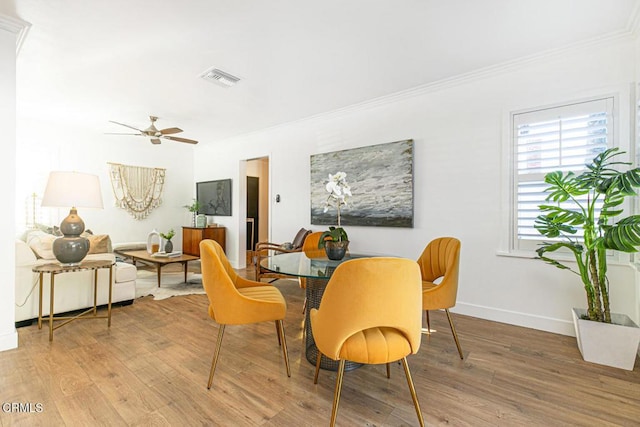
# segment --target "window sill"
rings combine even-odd
[[[535,252],[525,251],[513,251],[497,250],[496,255],[500,257],[530,259],[539,261]],[[640,261],[635,261],[620,259],[627,254],[621,254],[617,255],[611,255],[608,259],[608,265],[624,266],[631,267],[639,271],[640,271]],[[568,254],[564,255],[559,255],[554,258],[558,260],[564,262],[576,263],[574,257]]]

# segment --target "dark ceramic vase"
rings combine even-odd
[[[82,219],[78,216],[76,208],[71,208],[69,215],[61,222],[60,230],[64,237],[59,237],[53,242],[52,249],[55,256],[62,265],[78,265],[85,257],[88,253],[90,248],[90,244],[87,238],[81,236],[85,229],[85,225]]]
[[[349,241],[325,241],[325,250],[327,257],[331,260],[342,260],[346,254],[348,249]]]
[[[167,240],[165,244],[164,249],[166,253],[170,253],[173,252],[173,244],[171,240]]]

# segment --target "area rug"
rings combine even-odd
[[[160,300],[179,295],[201,294],[205,293],[202,283],[202,274],[188,273],[186,284],[184,281],[184,272],[162,272],[161,277],[161,287],[157,287],[157,275],[156,271],[138,270],[136,282],[136,298],[152,295],[155,300]]]

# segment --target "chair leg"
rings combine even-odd
[[[305,312],[307,307],[307,299],[306,296],[303,303],[302,314],[306,313]]]
[[[419,422],[421,427],[424,427],[424,422],[417,397],[413,381],[410,372],[406,357],[401,359],[409,387],[412,398]]]
[[[320,367],[321,363],[321,358],[322,354],[318,349],[317,354],[317,358],[315,371],[314,380],[314,384],[317,384]]]
[[[333,404],[331,419],[330,424],[331,427],[335,426],[335,422],[337,414],[338,406],[340,397],[343,378],[345,367],[345,360],[341,359],[339,362],[338,374],[337,376]]]
[[[278,343],[280,347],[282,344],[280,333],[280,326],[277,320],[276,322],[275,320],[276,332],[278,339]]]
[[[390,378],[390,363],[386,363],[386,370],[387,378]]]
[[[288,353],[286,343],[286,338],[285,338],[283,322],[282,320],[278,320],[277,322],[276,320],[277,325],[277,329],[279,333],[279,340],[281,341],[285,362],[288,377],[291,377],[290,366],[288,357]]]
[[[218,337],[214,354],[210,371],[208,383],[207,388],[210,389],[212,384],[214,374],[221,347],[225,326],[221,324],[219,327]]]
[[[463,353],[459,341],[454,325],[451,315],[448,309],[445,309],[452,332],[458,351],[461,359],[464,359]]]
[[[426,331],[430,336],[431,332],[430,323],[429,310],[425,310],[426,316],[427,329]]]

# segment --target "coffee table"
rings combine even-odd
[[[187,280],[187,263],[190,261],[194,261],[199,259],[198,257],[190,255],[182,254],[178,256],[167,257],[153,256],[145,250],[137,250],[133,251],[119,251],[118,253],[123,256],[132,259],[134,266],[138,260],[156,266],[158,287],[161,287],[161,270],[164,265],[179,263],[183,264],[185,281]]]

